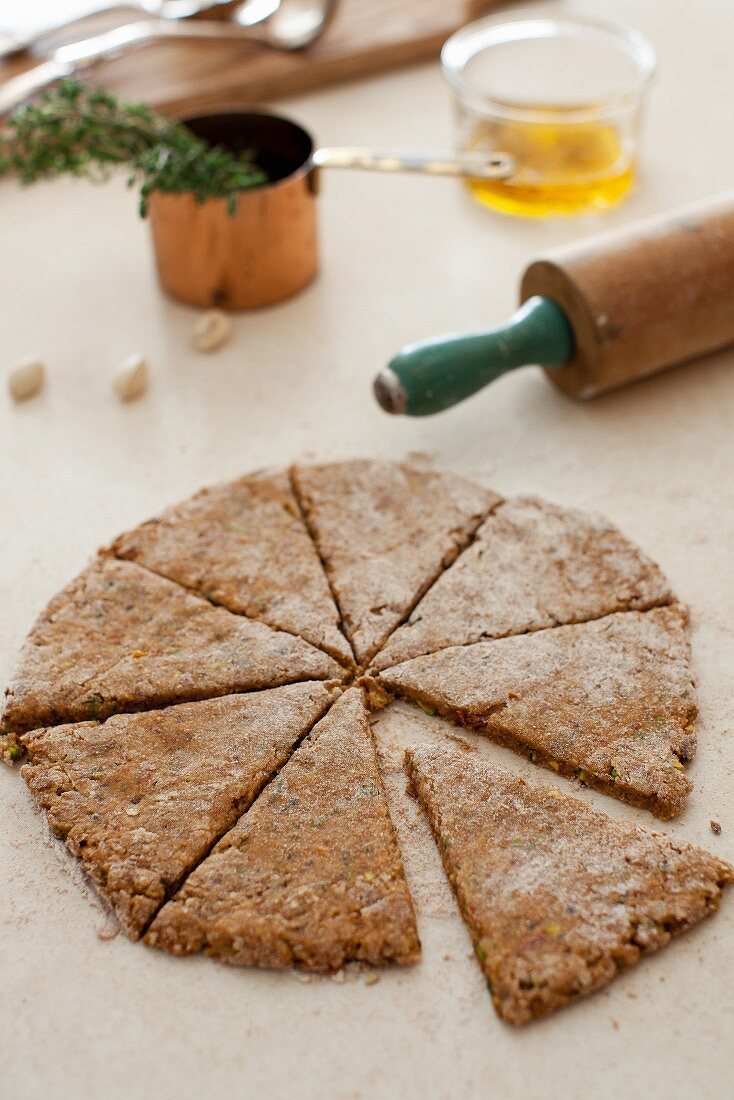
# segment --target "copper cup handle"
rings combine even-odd
[[[325,147],[315,151],[311,159],[316,168],[353,169],[394,173],[408,173],[459,178],[494,180],[509,178],[515,171],[515,160],[506,153],[494,153],[489,155],[475,154],[454,156],[389,152],[357,147]]]

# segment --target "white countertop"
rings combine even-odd
[[[502,219],[474,205],[454,182],[339,174],[325,178],[320,210],[324,273],[311,289],[285,306],[237,318],[234,342],[215,356],[199,356],[188,343],[195,314],[162,298],[156,288],[145,226],[122,182],[99,188],[65,182],[22,191],[9,182],[0,186],[0,342],[3,372],[23,355],[38,354],[48,363],[49,385],[40,399],[18,408],[0,391],[0,681],[7,681],[17,649],[37,611],[109,537],[206,483],[298,457],[398,456],[415,449],[508,493],[523,490],[606,512],[658,559],[692,610],[694,663],[700,690],[699,755],[689,772],[696,786],[687,813],[665,830],[734,859],[734,704],[730,685],[734,657],[734,353],[723,354],[581,407],[562,398],[534,368],[506,378],[450,413],[424,420],[389,419],[372,403],[371,376],[403,342],[442,332],[498,322],[514,306],[519,273],[530,258],[550,245],[733,186],[734,7],[725,0],[608,0],[534,6],[626,18],[650,36],[660,55],[660,72],[647,122],[643,176],[631,200],[605,217],[537,224]],[[506,1100],[729,1096],[732,1076],[734,898],[727,898],[718,917],[585,1002],[521,1033],[508,1030],[494,1014],[425,825],[405,799],[396,771],[390,784],[424,946],[424,960],[413,972],[386,972],[375,986],[228,969],[201,959],[180,961],[96,932],[108,926],[63,848],[50,837],[17,773],[0,768],[0,999],[6,1055],[0,1081],[2,1098],[195,1097],[497,1097]],[[325,141],[433,148],[450,142],[450,112],[437,66],[428,67],[291,101],[286,109]],[[135,349],[147,353],[154,371],[145,399],[123,408],[110,391],[110,375],[117,362]],[[379,718],[376,734],[391,766],[402,738],[431,732],[435,722],[403,706]],[[579,794],[614,816],[653,824],[649,816],[585,791]],[[487,753],[546,782],[554,777],[487,745]],[[721,821],[722,836],[712,836],[709,819]]]

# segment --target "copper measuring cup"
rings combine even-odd
[[[352,148],[316,149],[309,132],[287,118],[269,114],[231,112],[184,120],[196,135],[216,145],[253,149],[258,164],[268,174],[268,184],[239,193],[236,213],[231,214],[224,198],[197,202],[191,194],[154,193],[150,200],[149,211],[158,275],[162,287],[175,298],[194,306],[244,310],[275,303],[298,292],[315,277],[318,266],[316,203],[320,170],[328,167],[492,179],[502,178],[512,173],[511,159],[501,154],[456,157],[403,155]]]

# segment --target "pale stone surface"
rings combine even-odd
[[[438,332],[493,324],[513,308],[521,268],[549,246],[726,188],[734,181],[734,143],[728,141],[734,8],[721,0],[665,0],[570,0],[533,6],[629,21],[653,38],[661,64],[646,123],[644,176],[634,197],[608,216],[540,225],[500,219],[472,205],[455,183],[346,173],[325,176],[320,208],[323,276],[291,304],[238,319],[236,337],[204,365],[189,341],[195,314],[156,295],[145,225],[123,183],[95,190],[80,182],[22,190],[2,183],[2,250],[18,259],[0,269],[0,331],[7,363],[32,353],[43,357],[55,381],[34,401],[18,407],[0,393],[2,540],[0,547],[0,680],[4,684],[33,617],[100,544],[198,488],[270,464],[361,456],[399,458],[412,450],[429,451],[440,465],[509,494],[536,493],[563,504],[602,511],[660,563],[678,597],[692,608],[692,654],[701,714],[690,806],[666,833],[734,860],[734,746],[732,546],[734,542],[734,354],[721,355],[581,407],[561,398],[533,368],[504,380],[460,408],[432,420],[390,420],[371,402],[371,376],[402,343]],[[412,1098],[500,1097],[504,1100],[587,1100],[591,1065],[595,1100],[726,1096],[731,1084],[731,991],[727,964],[734,940],[734,908],[726,898],[717,918],[570,1011],[517,1035],[496,1020],[427,826],[402,794],[405,782],[391,762],[407,741],[439,729],[439,722],[399,703],[377,717],[376,739],[390,755],[389,781],[409,884],[416,897],[424,960],[409,972],[385,972],[375,986],[216,967],[206,959],[176,960],[116,938],[103,943],[104,920],[79,890],[78,872],[33,806],[18,772],[0,768],[0,1001],[7,1057],[0,1090],[13,1097],[86,1100],[241,1095],[319,1097]],[[283,105],[325,141],[434,149],[450,144],[450,112],[440,74],[431,66]],[[156,363],[156,384],[144,400],[125,407],[109,397],[109,370],[138,346]],[[590,791],[572,792],[616,818],[651,825],[651,817]],[[553,782],[548,774],[485,742],[479,750],[531,779]]]

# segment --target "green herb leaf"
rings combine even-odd
[[[145,215],[152,192],[191,193],[200,203],[210,198],[226,198],[230,213],[236,213],[239,192],[267,183],[267,175],[255,164],[252,149],[234,153],[220,146],[212,147],[184,126],[152,111],[144,104],[124,101],[100,89],[90,88],[74,80],[64,80],[34,103],[22,107],[13,114],[0,136],[0,177],[13,174],[25,185],[67,174],[99,182],[108,178],[117,168],[127,167],[129,185],[139,187],[141,215]]]

